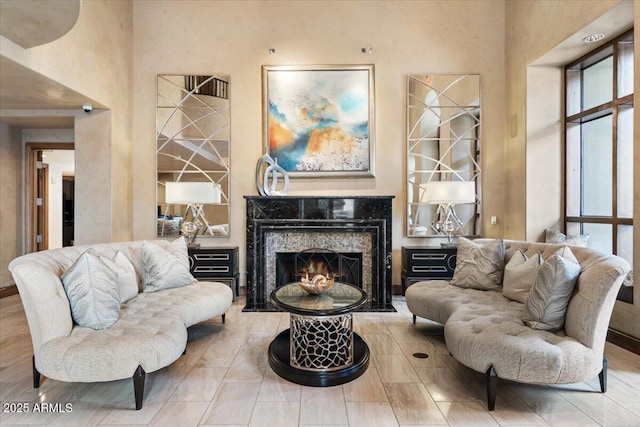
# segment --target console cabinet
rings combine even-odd
[[[234,299],[239,296],[239,272],[238,247],[210,247],[206,248],[189,248],[190,273],[197,279],[200,280],[221,282],[230,286],[234,293]]]
[[[453,276],[456,264],[457,248],[425,247],[402,246],[402,264],[401,281],[402,295],[404,295],[407,288],[412,284],[419,281],[430,280],[450,280]]]

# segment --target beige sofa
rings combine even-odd
[[[446,281],[426,281],[413,284],[406,291],[407,306],[413,314],[414,325],[417,315],[443,324],[446,344],[452,356],[465,366],[487,375],[487,397],[489,410],[494,410],[497,382],[497,378],[526,383],[565,384],[585,381],[599,375],[602,392],[606,392],[606,362],[604,348],[610,318],[619,288],[630,267],[626,261],[617,256],[604,254],[588,248],[570,247],[580,265],[580,271],[573,296],[569,300],[563,329],[556,332],[532,329],[521,321],[524,304],[504,297],[501,291],[486,291],[454,286]],[[505,265],[518,248],[530,257],[539,252],[545,259],[563,246],[540,243],[505,241]]]
[[[221,315],[222,321],[234,298],[231,289],[223,283],[199,282],[186,286],[146,293],[139,286],[138,295],[122,304],[117,322],[107,329],[96,330],[74,324],[67,295],[60,278],[89,247],[96,254],[112,258],[117,250],[126,255],[136,269],[136,275],[140,275],[140,265],[142,242],[112,243],[69,247],[28,254],[15,259],[8,266],[14,278],[22,300],[32,338],[34,387],[40,386],[40,373],[51,379],[68,382],[101,382],[133,377],[136,409],[142,408],[145,373],[156,371],[174,362],[185,352],[187,340],[187,327]],[[168,242],[160,240],[148,242],[164,248],[168,246]]]

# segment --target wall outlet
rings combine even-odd
[[[498,221],[497,216],[491,216],[491,223],[492,225],[496,225]]]

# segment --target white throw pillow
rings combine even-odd
[[[520,250],[517,250],[513,255],[505,267],[503,283],[503,295],[509,299],[523,303],[526,303],[527,298],[531,289],[536,282],[539,270],[543,262],[539,253],[534,254],[530,259]]]
[[[456,267],[454,271],[454,275],[450,283],[453,285],[464,288],[470,288],[482,290],[501,290],[504,265],[505,248],[503,239],[496,239],[482,245],[460,236],[458,244]]]
[[[102,256],[100,258],[112,271],[116,273],[119,286],[119,291],[121,303],[129,301],[138,295],[138,288],[136,272],[134,266],[129,260],[121,251],[117,251],[112,259]]]
[[[574,235],[566,235],[558,231],[546,229],[545,236],[545,243],[564,244],[572,246],[587,247],[590,236],[590,234]]]
[[[530,292],[525,304],[522,320],[527,325],[534,329],[554,331],[562,329],[568,304],[573,294],[576,282],[581,270],[579,263],[571,251],[569,247],[564,247],[553,254],[544,261],[537,276],[536,282]]]
[[[143,292],[152,292],[189,285],[198,281],[190,274],[188,253],[186,242],[182,236],[172,242],[164,249],[157,245],[146,242],[145,241],[142,246]]]
[[[90,250],[86,250],[62,276],[63,285],[69,300],[72,317],[79,326],[91,328],[96,330],[109,328],[118,320],[120,308],[120,299],[118,282],[116,274]]]

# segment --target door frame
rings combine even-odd
[[[43,150],[75,150],[75,143],[36,143],[28,142],[24,144],[26,148],[25,163],[25,194],[26,198],[25,203],[25,218],[28,223],[25,223],[26,238],[27,246],[27,253],[35,252],[47,248],[47,239],[46,230],[48,226],[48,213],[46,209],[47,200],[43,200],[43,243],[39,249],[36,237],[38,233],[39,221],[37,213],[38,211],[36,203],[38,184],[38,173],[37,165],[38,159],[37,152]],[[48,173],[46,178],[43,186],[48,187]]]

